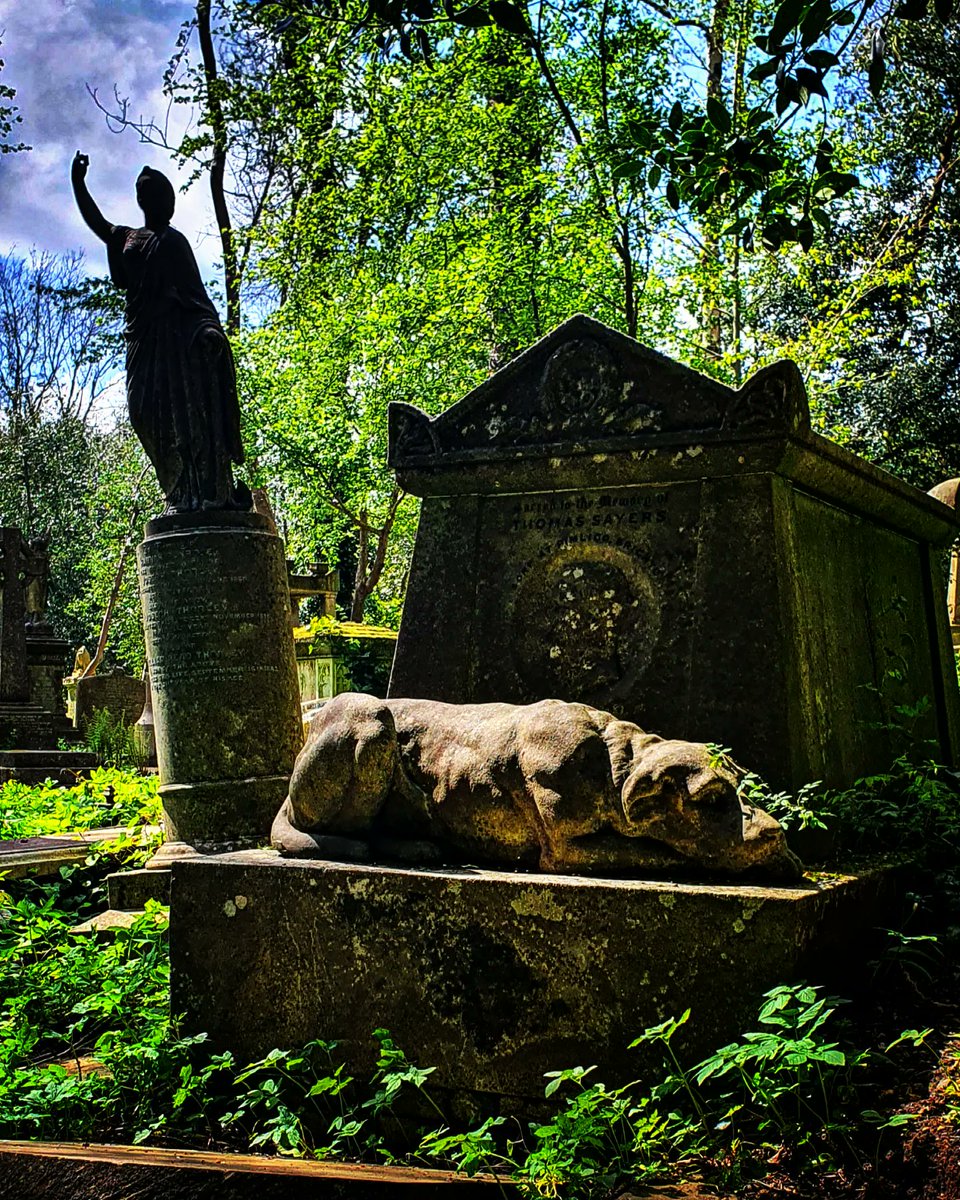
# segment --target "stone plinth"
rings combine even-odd
[[[544,1071],[597,1063],[599,1078],[612,1082],[635,1078],[639,1061],[625,1048],[645,1027],[692,1008],[679,1050],[688,1055],[703,1055],[733,1037],[755,1018],[758,996],[770,986],[804,977],[822,983],[840,968],[854,970],[898,890],[893,872],[834,878],[828,883],[792,888],[688,884],[512,874],[474,869],[405,870],[280,859],[265,850],[174,863],[170,930],[172,1011],[186,1014],[189,1029],[208,1032],[214,1045],[252,1057],[317,1038],[337,1040],[352,1073],[368,1073],[375,1061],[371,1030],[386,1027],[415,1064],[437,1068],[430,1082],[470,1101],[481,1094],[508,1097],[507,1110],[542,1096]]]
[[[667,737],[719,743],[778,787],[796,787],[816,778],[837,786],[888,767],[897,706],[930,700],[916,736],[933,740],[940,762],[959,761],[960,705],[939,558],[958,533],[954,511],[811,431],[803,380],[791,362],[767,367],[737,391],[708,379],[583,316],[560,327],[434,420],[406,404],[390,406],[390,461],[403,488],[424,498],[389,694],[462,703],[501,701],[526,703],[550,696],[592,704]]]
[[[55,726],[51,715],[39,705],[28,701],[16,703],[8,703],[0,702],[0,750],[22,750],[33,751],[46,749],[54,745],[56,738]]]
[[[302,739],[283,543],[260,514],[219,513],[166,516],[150,522],[137,553],[147,649],[150,664],[157,754],[167,840],[204,848],[221,845],[252,845],[268,837],[271,821],[285,795],[290,772]]]

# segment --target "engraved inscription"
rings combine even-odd
[[[262,655],[262,646],[275,640],[277,613],[287,609],[260,586],[254,587],[248,575],[231,570],[217,549],[198,549],[187,558],[177,553],[154,554],[142,564],[141,587],[147,648],[151,663],[152,686],[159,692],[179,691],[202,685],[228,685],[281,672],[281,667]]]
[[[527,695],[579,699],[610,705],[632,693],[652,658],[662,636],[661,615],[675,568],[677,540],[690,545],[689,501],[682,502],[674,514],[671,489],[662,487],[562,494],[527,494],[502,505],[489,533],[517,563],[507,584],[509,635],[507,643],[517,675]]]

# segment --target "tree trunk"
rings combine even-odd
[[[705,349],[709,358],[719,360],[723,353],[721,290],[722,272],[720,261],[720,230],[722,226],[722,198],[717,197],[704,217],[701,262],[701,269],[703,281],[702,310]],[[707,98],[723,103],[723,71],[730,0],[715,0],[710,25],[707,31]]]
[[[196,13],[205,84],[206,120],[212,130],[212,155],[210,167],[210,188],[222,249],[226,303],[226,331],[232,335],[238,334],[240,326],[240,281],[235,243],[225,190],[225,174],[227,151],[227,126],[220,98],[218,71],[211,26],[211,0],[197,0]]]

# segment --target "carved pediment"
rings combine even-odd
[[[738,390],[726,387],[582,314],[567,321],[433,420],[409,404],[391,404],[389,416],[389,462],[394,467],[476,459],[532,457],[627,449],[689,440],[716,441],[784,434],[810,424],[805,391],[798,369],[787,360],[764,369]]]

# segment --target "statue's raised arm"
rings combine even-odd
[[[104,242],[108,240],[113,226],[104,216],[88,191],[85,180],[89,162],[89,157],[77,151],[71,165],[71,182],[78,207],[85,222],[94,234]]]

